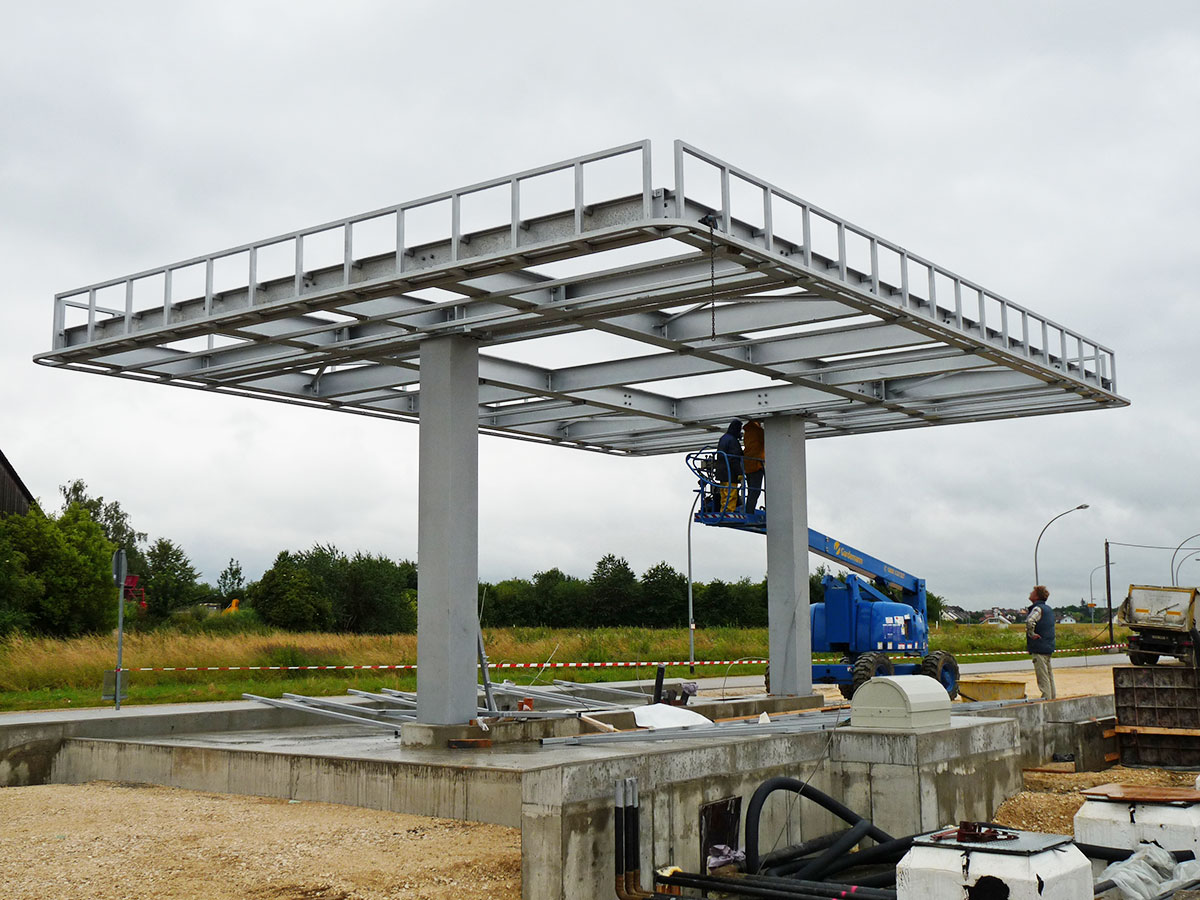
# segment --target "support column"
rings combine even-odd
[[[477,705],[478,459],[478,344],[467,338],[453,336],[424,340],[420,351],[418,579],[418,722],[426,724],[464,724],[475,717]]]
[[[805,421],[799,416],[770,417],[764,423],[765,439],[767,518],[767,568],[770,676],[773,695],[808,695],[812,693],[811,644],[809,603]]]

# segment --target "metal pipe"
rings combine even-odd
[[[626,893],[632,898],[641,898],[652,897],[651,893],[642,889],[640,882],[640,835],[638,794],[636,778],[625,778],[626,805],[625,810],[625,876],[624,880]]]
[[[489,670],[489,664],[486,652],[481,626],[477,626],[477,648],[487,709],[494,712],[498,709],[494,696]]]
[[[777,776],[763,782],[753,795],[747,808],[746,819],[746,868],[748,872],[759,872],[759,858],[758,849],[760,820],[762,808],[768,796],[777,790],[789,790],[813,801],[852,826],[857,825],[863,818],[838,801],[808,784],[787,776]],[[879,844],[893,841],[893,837],[872,823],[866,833]]]
[[[663,688],[665,676],[665,666],[660,665],[657,668],[654,687],[653,700],[654,704],[661,704],[663,696]]]
[[[623,780],[617,780],[615,787],[614,810],[613,824],[614,828],[614,858],[615,892],[619,900],[628,900],[628,895],[625,891],[625,838],[624,825],[625,803],[625,784]]]

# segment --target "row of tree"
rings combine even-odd
[[[385,633],[413,631],[416,627],[417,566],[411,561],[359,553],[351,557],[332,546],[316,545],[308,551],[283,551],[258,581],[246,583],[240,564],[232,558],[214,586],[203,584],[183,549],[166,537],[153,540],[135,529],[118,503],[91,496],[82,480],[62,487],[63,509],[50,516],[35,507],[28,514],[0,517],[0,634],[15,630],[62,637],[106,630],[115,626],[116,608],[110,558],[118,545],[126,550],[129,573],[137,576],[145,599],[128,610],[140,626],[154,626],[200,610],[224,607],[239,598],[243,619],[289,630]],[[554,568],[532,576],[479,585],[480,620],[487,626],[597,627],[604,626],[686,627],[688,623],[688,586],[686,576],[662,561],[638,577],[625,559],[609,553],[598,562],[589,578],[577,578]],[[736,580],[692,584],[691,599],[694,619],[705,626],[764,627],[767,623],[766,581]],[[810,597],[815,603],[823,599],[822,568],[810,577]],[[936,619],[941,600],[930,594],[931,618]]]

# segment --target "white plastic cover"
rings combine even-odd
[[[634,708],[635,722],[639,727],[652,728],[661,728],[702,725],[712,725],[713,721],[695,711],[660,703]]]

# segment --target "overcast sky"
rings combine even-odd
[[[1034,540],[1055,514],[1088,502],[1045,532],[1038,561],[1054,605],[1102,594],[1104,540],[1173,547],[1200,529],[1196,366],[1200,319],[1200,5],[1182,2],[1024,2],[554,3],[202,2],[10,4],[0,72],[0,447],[34,494],[57,509],[59,485],[81,477],[95,494],[120,501],[138,529],[179,543],[210,582],[232,556],[256,579],[279,551],[323,543],[402,558],[417,557],[417,426],[37,367],[30,358],[50,349],[54,293],[646,137],[663,162],[679,137],[1114,349],[1124,409],[815,441],[809,444],[810,525],[926,578],[930,589],[965,607],[1022,606],[1033,579]],[[662,559],[684,571],[691,480],[680,457],[628,460],[489,437],[481,438],[480,578],[492,581],[555,567],[585,577],[604,553],[624,555],[639,574]],[[696,579],[763,577],[766,551],[762,537],[699,527],[693,538]],[[1113,547],[1115,597],[1129,582],[1169,584],[1170,550]],[[1199,556],[1183,564],[1181,581],[1200,582]]]

